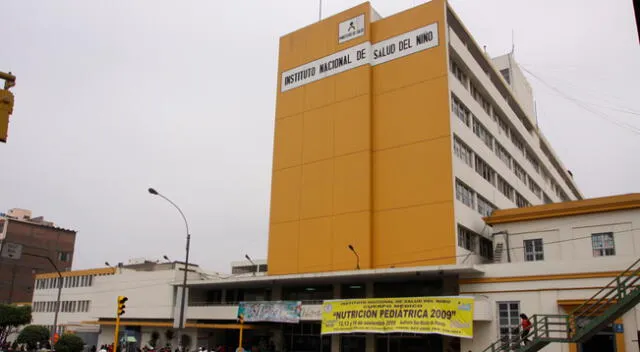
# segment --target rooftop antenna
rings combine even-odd
[[[512,28],[512,41],[511,54],[513,55],[515,47],[514,31]]]

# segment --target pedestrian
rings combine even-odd
[[[526,314],[522,313],[521,315],[520,313],[521,322],[520,326],[521,328],[521,332],[520,336],[522,341],[524,345],[528,344],[530,341],[528,338],[529,333],[532,325],[529,319]]]

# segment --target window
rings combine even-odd
[[[500,336],[503,341],[509,341],[519,333],[517,331],[520,324],[520,320],[519,316],[520,312],[520,302],[497,302],[499,314],[499,330]]]
[[[543,198],[544,204],[549,204],[553,203],[552,199],[545,193],[543,193]]]
[[[615,248],[614,237],[612,232],[608,232],[606,233],[602,233],[592,234],[592,241],[593,255],[594,257],[607,256],[615,256]]]
[[[475,157],[475,169],[478,174],[479,174],[486,180],[491,184],[495,186],[496,180],[496,172],[482,159],[477,155]]]
[[[539,198],[542,198],[542,191],[538,184],[534,182],[530,177],[529,180],[529,187],[532,192]]]
[[[468,206],[475,209],[475,204],[474,191],[469,187],[457,179],[456,180],[456,199]]]
[[[499,159],[504,162],[506,166],[510,169],[512,168],[511,161],[512,163],[512,158],[510,154],[508,152],[503,146],[496,142],[495,145],[495,152]]]
[[[453,97],[452,95],[452,110],[453,112],[465,125],[470,126],[470,112],[468,108],[454,95]]]
[[[513,169],[516,176],[526,185],[528,176],[525,171],[514,159],[513,164]]]
[[[469,166],[473,167],[473,158],[472,156],[473,154],[470,148],[465,145],[462,141],[460,141],[458,137],[454,137],[454,151],[457,156]]]
[[[476,238],[479,236],[470,230],[459,225],[458,228],[458,246],[466,249],[470,251],[475,252],[476,248]]]
[[[508,125],[505,121],[505,119],[494,111],[494,119],[495,119],[497,123],[499,128],[499,132],[503,133],[505,136],[509,137],[510,135],[510,129]]]
[[[503,77],[505,81],[509,84],[511,83],[510,78],[510,73],[509,69],[502,69],[504,70],[500,70],[500,73]]]
[[[505,181],[502,177],[498,176],[497,182],[497,186],[498,190],[510,200],[513,201],[514,199],[514,188]]]
[[[524,261],[540,261],[544,260],[543,242],[542,239],[532,239],[528,240],[524,240]]]
[[[480,214],[484,217],[490,216],[492,213],[496,208],[495,206],[478,194],[477,197],[477,209]]]
[[[542,167],[542,172],[543,178],[545,182],[547,185],[551,185],[552,183],[551,176],[547,170],[543,168]]]
[[[521,208],[522,207],[526,207],[531,206],[531,202],[530,204],[520,193],[517,192],[515,193],[516,197],[516,203],[517,207]]]
[[[455,77],[459,80],[466,89],[468,89],[468,79],[465,73],[464,72],[458,65],[455,61],[451,60],[450,62],[451,66],[451,71]]]
[[[491,260],[493,260],[493,245],[492,241],[488,239],[483,237],[478,237],[480,238],[479,245],[480,251],[480,255],[485,258]]]
[[[470,92],[472,96],[482,107],[489,116],[491,116],[491,105],[483,95],[477,88],[473,83],[470,83]]]
[[[521,151],[524,156],[525,152],[525,148],[523,140],[515,133],[512,133],[511,136],[512,144],[513,142],[514,146]]]
[[[63,262],[68,262],[71,260],[71,256],[69,252],[58,252],[58,261]]]
[[[473,131],[489,148],[489,149],[493,150],[493,137],[487,129],[474,117],[473,120]]]
[[[531,165],[537,173],[540,173],[540,168],[539,163],[536,157],[531,153],[527,152],[526,155],[527,160],[529,161]]]

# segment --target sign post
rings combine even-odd
[[[238,316],[240,325],[239,332],[239,337],[238,352],[244,352],[243,345],[243,333],[244,323],[244,319],[243,315],[240,315]]]

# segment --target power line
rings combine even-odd
[[[435,261],[439,261],[449,259],[453,259],[462,258],[468,256],[468,253],[458,255],[453,255],[437,257],[419,259],[381,263],[379,266],[387,267],[402,264],[408,264],[421,263]],[[588,238],[591,238],[591,234],[580,237],[576,237],[567,239],[547,242],[543,242],[543,245],[548,245],[561,243],[580,240]],[[433,248],[423,250],[407,252],[402,253],[402,255],[414,254],[421,253],[429,252],[433,251],[437,249],[445,249],[453,247],[451,246],[441,246],[443,247]],[[630,228],[632,229],[610,232],[614,234],[629,232],[632,231],[639,230],[638,228]],[[510,247],[510,250],[520,249],[524,249],[524,245],[519,247]],[[318,264],[320,265],[307,266],[312,268],[315,267],[328,266],[323,264]],[[345,264],[350,262],[344,261],[338,263],[341,264]]]
[[[619,121],[614,119],[608,115],[600,111],[594,109],[588,106],[588,104],[565,93],[554,86],[548,83],[544,80],[523,66],[520,66],[523,70],[546,86],[554,91],[564,98],[572,102],[580,107],[585,110],[603,119],[608,122],[612,123],[620,127],[628,130],[635,134],[640,135],[640,128],[624,122]]]
[[[429,258],[425,259],[408,261],[404,261],[387,264],[384,265],[404,264],[408,264],[434,260],[452,259],[455,258],[465,257],[467,254],[462,255],[450,256],[445,257],[435,258]],[[592,234],[583,236],[547,242],[543,242],[543,246],[546,245],[556,244],[563,243],[591,238]],[[617,231],[611,233],[615,234],[633,231],[638,230],[638,228],[632,228],[632,229]],[[509,250],[522,249],[526,247],[520,246],[518,247],[510,247]]]

